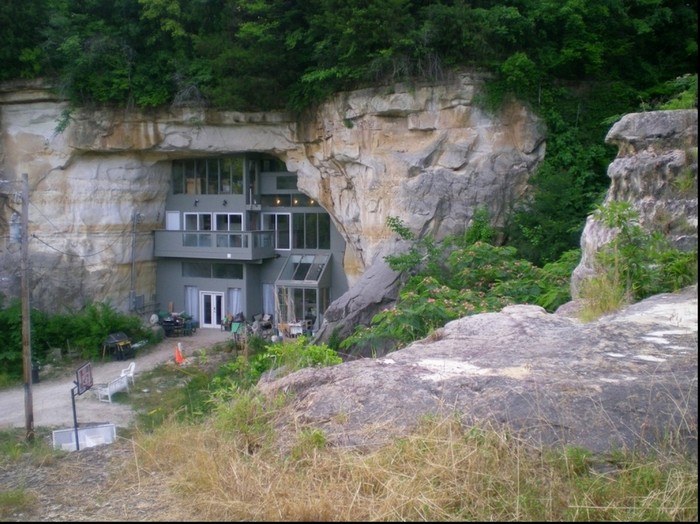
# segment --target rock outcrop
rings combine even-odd
[[[618,157],[609,165],[608,172],[611,182],[604,204],[614,201],[628,201],[639,213],[639,224],[647,231],[661,231],[672,244],[680,249],[697,249],[698,233],[698,110],[679,110],[627,114],[611,128],[606,137],[606,143],[618,145]],[[581,238],[582,258],[572,276],[571,285],[572,297],[578,298],[582,281],[596,274],[595,256],[602,246],[610,242],[616,233],[589,215]]]
[[[278,379],[263,379],[256,387],[269,398],[284,393],[290,398],[277,421],[281,447],[288,445],[292,432],[306,428],[322,429],[331,445],[364,448],[376,446],[408,433],[424,415],[458,415],[464,425],[505,429],[539,446],[579,446],[600,454],[621,449],[640,449],[673,441],[687,444],[689,450],[697,451],[698,357],[697,285],[673,294],[657,295],[597,321],[587,324],[528,305],[509,306],[497,313],[486,313],[454,320],[428,338],[379,359],[361,359],[326,368],[307,368]]]
[[[150,298],[156,289],[152,231],[164,226],[164,205],[170,182],[168,159],[252,151],[272,154],[286,162],[288,170],[297,172],[299,188],[322,204],[347,242],[344,268],[351,286],[396,242],[386,224],[387,216],[399,217],[416,234],[431,233],[437,238],[465,229],[477,207],[487,208],[496,222],[502,222],[507,209],[526,189],[528,179],[544,156],[544,130],[539,120],[523,106],[513,103],[494,115],[483,112],[472,102],[484,79],[475,74],[464,74],[438,85],[402,85],[341,94],[299,119],[283,113],[236,113],[187,108],[161,112],[70,110],[66,103],[38,85],[0,88],[0,178],[10,181],[0,189],[0,231],[7,233],[12,213],[20,210],[15,198],[22,173],[28,173],[30,197],[30,252],[35,274],[32,296],[34,306],[49,310],[59,305],[79,307],[90,301],[108,301],[126,311],[130,288]],[[0,293],[11,296],[19,294],[19,245],[5,244],[2,248]]]

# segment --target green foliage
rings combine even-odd
[[[290,456],[292,460],[310,465],[314,463],[311,459],[317,452],[326,448],[327,442],[327,438],[324,432],[316,428],[304,428],[297,435],[296,441],[290,451]]]
[[[3,343],[0,349],[0,368],[4,377],[3,382],[7,383],[13,379],[21,378],[23,372],[22,347],[22,310],[21,303],[18,299],[12,301],[7,306],[0,309],[0,332]]]
[[[233,361],[221,366],[211,381],[211,391],[216,392],[229,390],[233,387],[248,388],[256,384],[263,374],[268,371],[274,370],[278,373],[289,373],[303,368],[317,366],[329,366],[339,364],[342,360],[335,350],[324,344],[317,345],[309,343],[307,337],[301,336],[289,341],[278,342],[267,345],[259,351],[247,356],[241,354]]]
[[[547,155],[535,174],[530,180],[531,190],[529,197],[518,202],[506,230],[507,243],[515,247],[522,256],[538,266],[558,259],[564,252],[577,248],[585,220],[595,202],[601,199],[609,183],[606,174],[607,166],[614,157],[614,149],[603,145],[604,131],[602,126],[592,129],[582,129],[577,121],[580,101],[576,101],[574,93],[563,90],[547,92],[547,96],[558,98],[559,109],[546,112],[549,135],[547,142]],[[599,103],[609,109],[616,106],[607,104],[607,98],[601,95]],[[597,113],[601,108],[589,108],[590,113]],[[568,103],[572,103],[573,107],[564,107]]]
[[[418,264],[408,265],[409,258],[402,258],[403,270],[415,272],[401,287],[395,308],[385,309],[373,317],[370,326],[358,326],[351,336],[341,342],[340,347],[346,350],[359,348],[373,352],[381,348],[397,349],[417,339],[423,338],[449,321],[471,314],[499,310],[506,305],[514,303],[530,303],[540,305],[551,311],[570,299],[569,288],[569,277],[578,260],[579,251],[567,252],[560,260],[541,269],[518,257],[514,247],[497,247],[482,239],[493,237],[493,229],[489,226],[488,213],[480,210],[464,235],[447,239],[439,246],[424,243],[418,240],[411,249]],[[395,258],[387,257],[394,263]]]
[[[690,109],[697,108],[697,74],[685,74],[680,76],[653,86],[641,92],[639,96],[641,100],[640,107],[643,110],[667,110]]]
[[[623,81],[639,91],[696,70],[697,46],[697,5],[661,0],[612,4],[606,1],[524,1],[513,3],[418,2],[414,0],[373,0],[289,2],[285,0],[184,2],[173,0],[117,0],[111,3],[71,0],[7,0],[0,9],[3,65],[2,79],[57,75],[59,87],[75,101],[147,105],[172,103],[184,86],[194,87],[213,106],[231,109],[293,107],[301,110],[337,91],[360,86],[409,80],[443,78],[448,69],[465,66],[490,71],[500,78],[502,89],[534,101],[541,96],[541,89],[562,81]]]
[[[37,28],[43,27],[46,21],[47,12],[51,12],[53,6],[51,0],[3,0],[0,4],[0,62],[2,66],[0,70],[0,81],[11,80],[22,78],[35,78],[42,75],[45,71],[44,55],[41,44],[41,35]]]
[[[698,107],[698,77],[696,73],[695,75],[685,75],[674,80],[672,83],[677,92],[673,94],[670,100],[660,105],[658,109],[667,110],[693,109]]]
[[[588,306],[584,314],[589,320],[619,308],[624,303],[641,300],[655,294],[675,291],[697,282],[697,250],[683,251],[671,246],[667,238],[660,231],[645,231],[638,222],[639,214],[628,201],[612,201],[607,204],[598,206],[593,214],[594,219],[613,230],[613,239],[597,252],[596,261],[600,267],[599,274],[583,284],[581,294]]]
[[[214,408],[214,423],[217,428],[239,442],[246,452],[252,452],[261,446],[271,438],[273,434],[271,422],[274,411],[264,397],[253,389],[233,388],[227,391],[220,391],[218,395],[211,398]]]
[[[101,357],[102,343],[110,333],[122,331],[133,340],[148,339],[151,335],[138,317],[119,313],[109,303],[95,303],[85,306],[81,311],[52,315],[33,309],[30,318],[32,356],[33,360],[44,364],[51,349],[60,347],[62,354],[66,354],[71,350],[78,350],[82,359],[92,359]],[[23,371],[22,342],[22,320],[21,301],[13,300],[10,304],[0,309],[0,336],[4,342],[0,352],[0,364],[5,378],[1,380],[7,383],[22,377]]]
[[[297,370],[308,367],[322,367],[340,364],[342,360],[337,353],[325,344],[309,344],[308,339],[302,335],[292,340],[271,344],[268,348],[267,353],[271,363],[270,369],[283,369],[287,374]]]
[[[10,520],[13,515],[24,514],[30,511],[38,503],[38,496],[30,490],[19,488],[14,489],[4,490],[0,493],[0,518]]]

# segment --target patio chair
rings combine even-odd
[[[134,386],[135,384],[135,363],[136,362],[132,361],[127,368],[121,370],[121,375],[119,376],[126,376],[128,381],[130,381]]]

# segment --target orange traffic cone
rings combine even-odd
[[[183,363],[185,359],[184,358],[182,354],[181,347],[181,343],[178,342],[178,343],[175,350],[175,362],[179,365]]]

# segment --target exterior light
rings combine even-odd
[[[193,204],[195,208],[196,206],[197,208],[199,201],[199,199],[195,199]]]
[[[227,206],[228,202],[225,198],[223,201],[223,206]]]

